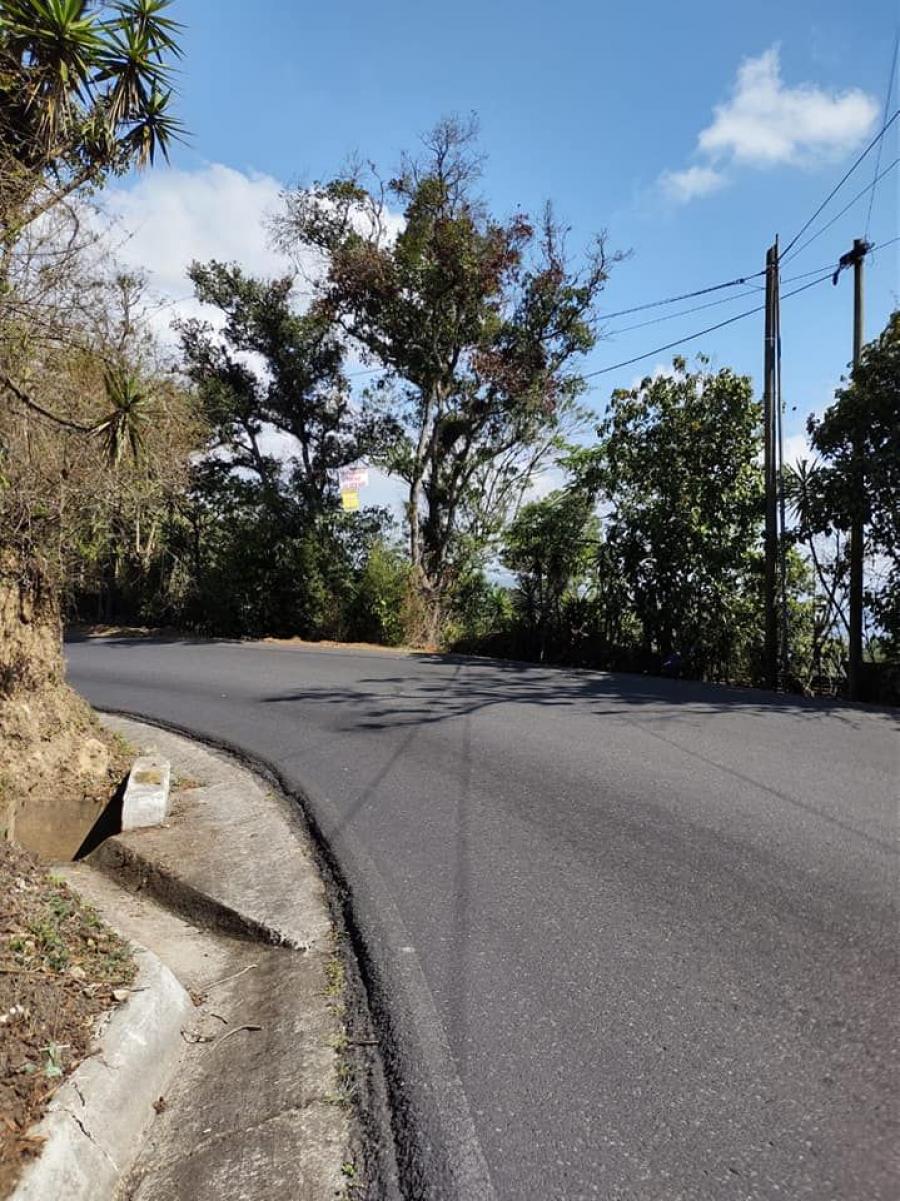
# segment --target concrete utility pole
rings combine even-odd
[[[848,695],[851,700],[860,700],[863,650],[864,539],[864,491],[862,451],[858,437],[853,448],[853,488],[849,551],[849,628]],[[864,312],[863,263],[870,245],[862,239],[855,239],[851,253],[854,272],[854,313],[853,358],[854,368],[859,363],[863,342]]]
[[[776,341],[777,331],[776,308],[778,260],[778,238],[766,253],[766,268],[764,371],[764,463],[765,519],[764,551],[765,565],[764,592],[765,629],[764,674],[766,686],[775,690],[778,680],[778,619],[776,594],[777,584],[777,489],[776,454]]]

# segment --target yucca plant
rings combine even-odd
[[[179,27],[168,15],[169,0],[128,0],[100,5],[83,0],[0,0],[0,218],[8,234],[16,234],[54,205],[81,188],[100,185],[108,175],[151,164],[159,154],[167,158],[172,143],[183,131],[172,113],[172,64],[181,54],[177,39]]]
[[[109,466],[118,466],[126,450],[130,450],[132,457],[136,459],[140,458],[143,442],[142,428],[149,416],[150,397],[140,377],[123,366],[108,365],[104,373],[105,394],[110,407],[109,415],[94,426],[91,432],[102,440]]]

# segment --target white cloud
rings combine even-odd
[[[823,158],[839,157],[855,147],[872,128],[878,112],[877,102],[857,88],[833,93],[811,84],[786,86],[781,77],[778,47],[772,47],[757,58],[747,59],[741,64],[730,102],[714,108],[714,120],[698,137],[698,149],[711,156],[728,155],[736,162],[757,166],[814,161]]]
[[[249,275],[272,278],[300,271],[294,295],[302,306],[308,295],[302,278],[313,279],[320,269],[320,261],[313,255],[296,262],[272,248],[267,230],[268,218],[278,210],[283,184],[268,174],[240,171],[216,162],[193,171],[164,168],[141,177],[131,186],[106,189],[99,214],[90,218],[107,236],[110,251],[118,264],[145,274],[156,302],[147,306],[146,317],[160,339],[171,347],[177,339],[170,326],[175,318],[199,317],[220,329],[224,320],[220,312],[195,300],[186,272],[192,260],[237,262]],[[373,486],[364,493],[364,503],[382,503],[400,509],[401,490],[397,482],[373,471]],[[260,450],[287,462],[298,450],[294,437],[267,427],[260,438]],[[403,216],[388,211],[384,214],[385,236],[392,240],[403,227]],[[351,347],[346,364],[350,372],[359,368],[358,358]],[[263,366],[254,355],[242,355],[247,364],[262,372]]]
[[[679,171],[664,171],[660,177],[660,184],[668,197],[678,202],[686,202],[692,199],[705,196],[722,188],[727,182],[726,175],[713,167],[694,165]]]
[[[115,255],[127,265],[145,269],[155,290],[170,299],[189,296],[192,289],[185,272],[192,260],[206,261],[211,258],[240,263],[249,273],[272,276],[285,273],[289,269],[285,258],[270,247],[264,221],[277,207],[282,185],[268,174],[244,173],[221,164],[211,164],[197,171],[161,170],[142,177],[130,188],[110,188],[104,195],[103,209],[116,223],[120,238]]]
[[[678,172],[665,171],[660,178],[660,185],[669,197],[682,202],[714,192],[727,181],[722,167],[730,165],[764,168],[779,165],[806,166],[837,159],[854,149],[873,128],[878,112],[877,100],[857,88],[835,92],[807,82],[789,86],[782,79],[778,46],[773,46],[757,57],[747,59],[740,65],[729,101],[714,107],[712,122],[698,135],[697,151],[707,162]]]

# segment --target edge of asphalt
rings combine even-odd
[[[175,733],[228,754],[266,780],[291,802],[309,834],[334,920],[349,942],[344,958],[352,1001],[366,1013],[376,1036],[380,1072],[368,1070],[376,1105],[360,1115],[367,1134],[384,1153],[383,1140],[388,1131],[400,1177],[398,1192],[382,1174],[386,1201],[427,1197],[431,1201],[498,1201],[443,1026],[426,980],[389,891],[364,848],[343,831],[339,852],[328,837],[322,804],[305,786],[290,780],[272,764],[235,743],[142,712],[94,706],[98,712],[130,718]],[[235,930],[233,910],[218,905],[206,917],[219,918],[223,928]],[[178,904],[179,894],[169,877],[157,877],[168,904]],[[256,928],[254,932],[272,943],[280,941],[276,932]],[[378,922],[367,916],[367,911],[378,912]],[[197,902],[181,893],[184,904]]]
[[[150,950],[133,943],[139,969],[127,1000],[113,1011],[99,1039],[98,1051],[83,1061],[55,1093],[34,1133],[46,1140],[39,1155],[27,1165],[9,1201],[47,1201],[51,1198],[64,1198],[68,1201],[95,1201],[99,1196],[112,1197],[120,1180],[140,1152],[144,1136],[152,1121],[154,1100],[163,1094],[179,1063],[182,1047],[179,1030],[193,1007],[189,995],[170,970]]]

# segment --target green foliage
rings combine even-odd
[[[571,605],[584,595],[599,542],[599,523],[594,513],[594,499],[589,490],[574,488],[552,493],[545,498],[525,505],[507,530],[502,557],[504,565],[517,574],[517,600],[523,632],[525,652],[542,660],[548,655],[558,657],[571,642]]]
[[[375,541],[369,550],[359,575],[351,608],[350,626],[353,639],[393,646],[401,645],[407,639],[406,606],[410,582],[409,562],[399,552],[380,541]]]
[[[459,652],[485,653],[508,657],[512,651],[512,642],[515,625],[513,592],[510,588],[492,581],[484,570],[470,570],[463,575],[454,592],[453,603],[444,625],[442,645]]]
[[[104,372],[106,398],[111,407],[110,414],[93,427],[93,433],[102,439],[109,465],[117,466],[121,461],[126,449],[130,450],[133,459],[139,460],[143,445],[143,435],[142,428],[148,419],[150,397],[141,379],[121,365],[107,365]]]
[[[85,0],[3,0],[0,10],[0,189],[5,224],[17,233],[76,189],[102,184],[107,175],[151,164],[159,152],[165,156],[181,128],[171,115],[171,59],[179,57],[178,26],[166,15],[169,0],[122,0],[113,4],[93,4]]]
[[[282,247],[305,253],[311,248],[324,256],[327,266],[313,310],[339,322],[384,373],[369,392],[368,409],[381,420],[385,436],[377,461],[406,483],[410,558],[421,599],[430,613],[430,639],[435,640],[465,573],[475,569],[541,462],[558,447],[560,434],[577,414],[575,403],[584,386],[571,363],[593,345],[593,308],[611,262],[600,239],[581,274],[568,269],[562,235],[548,211],[539,224],[518,213],[505,223],[488,216],[474,193],[479,163],[472,151],[474,128],[445,120],[427,138],[423,161],[408,160],[386,189],[405,215],[402,230],[390,237],[379,184],[366,188],[355,178],[292,193],[277,228]]]
[[[813,449],[822,456],[822,462],[793,483],[801,534],[829,534],[834,530],[847,531],[854,513],[862,514],[869,565],[866,603],[882,632],[881,651],[900,657],[900,450],[900,311],[894,312],[879,337],[865,347],[847,385],[837,391],[835,402],[819,421],[811,417],[808,427]],[[880,570],[875,569],[874,559],[880,561]]]
[[[761,414],[748,379],[725,369],[712,373],[701,358],[698,371],[689,372],[683,359],[675,359],[672,373],[644,380],[636,389],[614,393],[609,415],[600,430],[601,445],[576,464],[609,506],[604,522],[607,558],[624,585],[640,634],[640,648],[646,658],[664,659],[674,651],[689,657],[696,673],[727,678],[751,673],[758,633],[759,564],[757,555],[763,488],[759,462]]]

